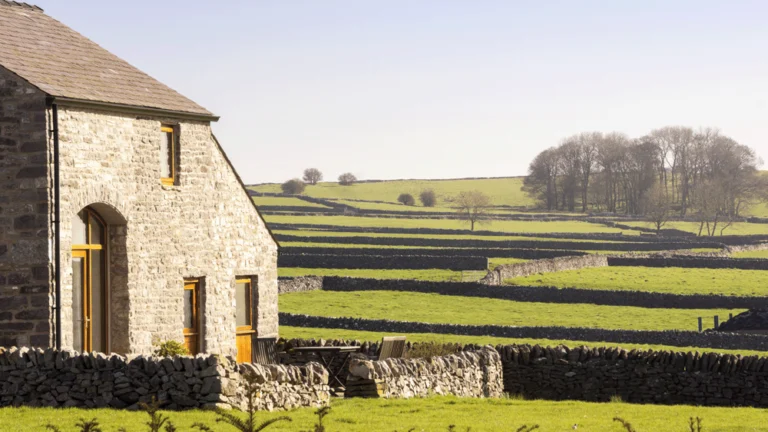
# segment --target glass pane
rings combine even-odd
[[[94,250],[91,253],[91,298],[92,302],[91,307],[92,314],[91,318],[92,336],[92,351],[102,352],[106,351],[106,336],[105,332],[106,326],[104,287],[102,267],[102,259],[103,255],[102,251]]]
[[[184,304],[184,327],[188,329],[195,329],[194,320],[194,315],[193,311],[194,303],[194,294],[193,290],[189,289],[184,289],[184,296],[183,300]]]
[[[250,326],[250,314],[248,313],[249,309],[250,285],[249,283],[237,283],[235,296],[236,300],[236,324],[238,327],[243,326]]]
[[[173,134],[169,132],[162,132],[160,142],[161,142],[160,151],[160,162],[161,178],[169,178],[172,176],[171,171],[172,149],[172,140]]]
[[[98,218],[92,216],[89,218],[90,222],[91,237],[90,244],[103,244],[104,234],[104,229],[103,225],[99,222]]]
[[[73,349],[79,351],[83,351],[83,276],[84,272],[83,266],[84,258],[73,258],[72,263],[73,276],[72,281],[72,294],[73,326]]]
[[[77,245],[87,244],[86,229],[87,227],[85,219],[86,219],[86,211],[82,211],[75,215],[72,220],[72,244]]]

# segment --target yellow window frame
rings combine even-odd
[[[163,125],[165,126],[161,126],[161,132],[166,133],[170,133],[171,137],[169,150],[169,154],[170,172],[171,176],[167,178],[161,178],[161,183],[166,186],[172,186],[176,184],[177,169],[176,164],[177,164],[176,133],[175,129],[171,126],[167,126]]]
[[[247,321],[250,324],[243,326],[237,326],[236,330],[238,335],[241,335],[251,333],[255,333],[253,326],[253,302],[252,298],[253,292],[253,279],[249,277],[241,277],[236,279],[236,285],[241,283],[246,285],[246,298],[248,318]]]

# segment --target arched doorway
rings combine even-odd
[[[87,207],[74,216],[72,226],[72,258],[73,328],[74,332],[73,349],[80,351],[89,351],[108,352],[109,343],[108,338],[109,331],[107,275],[107,224],[92,208]]]

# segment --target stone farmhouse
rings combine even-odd
[[[277,244],[211,130],[215,115],[42,12],[40,8],[22,3],[0,0],[0,346],[38,346],[126,354],[151,352],[156,343],[171,340],[183,341],[192,353],[203,352],[237,356],[239,361],[251,361],[255,349],[263,349],[277,338]]]

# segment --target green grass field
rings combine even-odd
[[[469,225],[467,221],[448,219],[408,218],[385,218],[342,216],[303,216],[281,215],[264,215],[268,223],[301,224],[332,225],[366,227],[426,228],[449,229],[465,229],[469,233]],[[523,221],[495,220],[489,224],[479,225],[475,228],[482,230],[490,230],[504,232],[549,233],[622,233],[633,236],[639,233],[632,230],[623,230],[602,225],[578,221]]]
[[[538,237],[516,236],[487,236],[467,234],[421,234],[399,233],[379,233],[347,232],[316,230],[273,230],[273,233],[287,235],[307,237],[308,239],[314,237],[363,237],[386,238],[420,238],[454,240],[469,240],[502,241],[544,241],[548,242],[560,240],[563,241],[570,241],[567,239],[557,239]],[[592,243],[626,243],[612,240],[607,241],[599,240],[578,239],[573,241]]]
[[[695,352],[713,352],[746,356],[751,355],[768,356],[768,352],[762,351],[710,349],[712,348],[680,347],[660,345],[630,344],[623,344],[566,340],[515,338],[506,338],[487,336],[472,336],[419,333],[398,334],[344,329],[333,329],[280,326],[280,337],[288,339],[337,339],[379,342],[384,336],[405,335],[410,342],[427,342],[489,345],[526,344],[548,346],[564,345],[571,347],[585,346],[592,347],[621,347],[628,350],[636,349],[641,350]]]
[[[768,432],[768,411],[754,408],[721,408],[686,406],[637,405],[622,403],[606,403],[527,401],[518,398],[478,399],[447,397],[430,397],[418,399],[399,400],[381,399],[333,399],[331,412],[324,421],[327,432],[375,432],[412,431],[446,432],[449,425],[455,425],[457,432],[463,432],[469,428],[474,432],[493,431],[514,431],[523,425],[539,425],[541,432],[585,431],[592,432],[620,432],[624,430],[611,419],[619,417],[631,422],[638,432],[687,432],[688,417],[703,417],[706,432]],[[74,432],[72,425],[81,418],[97,418],[105,432],[112,432],[123,426],[129,432],[147,430],[146,423],[148,417],[145,413],[122,410],[100,409],[2,408],[0,412],[0,432],[43,431],[48,423],[60,427],[63,432]],[[293,421],[274,423],[267,431],[303,431],[313,430],[316,418],[315,409],[303,408],[288,412],[259,413],[257,421],[288,415]],[[189,431],[194,422],[203,422],[217,431],[227,432],[235,429],[215,423],[215,415],[212,411],[192,410],[165,413],[180,431]]]
[[[329,269],[297,268],[278,268],[279,277],[317,276],[339,276],[361,278],[384,279],[405,279],[429,281],[475,281],[481,279],[486,273],[486,271],[458,271],[439,269],[414,270],[388,269],[383,270],[377,269]]]
[[[679,294],[714,294],[734,296],[768,296],[768,272],[756,270],[713,269],[663,268],[633,267],[602,267],[547,273],[509,279],[503,282],[509,285],[525,285],[587,288],[591,289],[653,292]]]
[[[703,317],[706,324],[713,322],[713,316],[727,317],[729,312],[736,314],[743,310],[687,309],[666,309],[610,306],[583,304],[568,304],[521,302],[473,297],[449,296],[434,294],[381,291],[344,292],[313,291],[309,292],[282,294],[279,299],[279,311],[330,317],[348,317],[436,323],[518,326],[553,326],[640,330],[697,330],[697,317]]]
[[[764,234],[768,234],[768,224],[760,224],[744,222],[736,222],[723,231],[723,235],[743,235]],[[699,229],[699,223],[695,222],[671,221],[664,226],[665,229],[676,229],[693,233],[698,233]],[[647,222],[622,222],[626,225],[646,228],[650,227]],[[720,228],[717,228],[716,236],[720,236]],[[704,228],[703,233],[706,233],[706,228]]]
[[[768,250],[757,250],[755,251],[749,251],[739,252],[732,254],[732,258],[759,258],[763,259],[768,258]]]
[[[493,205],[526,206],[532,206],[535,202],[522,191],[523,177],[481,179],[473,180],[413,180],[360,183],[349,186],[342,186],[337,183],[324,182],[314,186],[307,186],[303,194],[313,197],[335,199],[354,199],[397,203],[397,197],[402,193],[411,193],[417,200],[421,191],[427,189],[433,189],[438,197],[438,206],[450,207],[452,198],[462,191],[481,190],[490,197]],[[248,187],[256,191],[277,193],[281,192],[279,184],[263,184]]]

